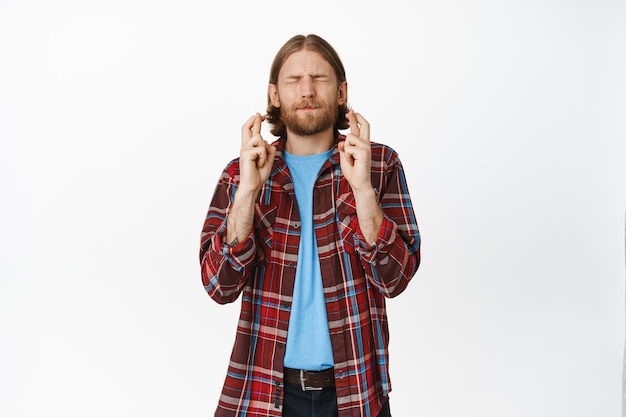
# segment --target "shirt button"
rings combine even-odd
[[[298,229],[300,227],[300,223],[294,223],[294,228]]]
[[[295,266],[293,262],[291,262],[287,265],[289,268],[293,268]]]

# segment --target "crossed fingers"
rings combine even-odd
[[[352,109],[346,115],[347,120],[348,118],[350,129],[350,134],[355,136],[366,142],[370,142],[370,125],[359,113],[355,113]]]
[[[260,115],[261,114],[257,113],[248,119],[242,128],[242,146],[247,144],[256,134],[260,135],[262,122],[265,120],[265,117]]]
[[[262,123],[266,118],[258,113],[257,113],[248,119],[242,128],[242,135],[241,156],[249,158],[255,161],[258,168],[263,167],[268,158],[268,151],[271,152],[268,145],[261,136],[261,127]]]
[[[370,145],[370,124],[359,114],[351,110],[345,115],[349,122],[350,132],[347,136],[341,148],[342,151],[344,151],[351,161],[361,158],[369,158]]]

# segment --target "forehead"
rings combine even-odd
[[[312,75],[331,75],[335,73],[331,65],[320,53],[309,50],[301,50],[291,54],[284,62],[279,72],[279,78],[305,74]]]

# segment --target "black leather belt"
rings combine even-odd
[[[321,389],[335,386],[334,369],[332,368],[320,371],[310,371],[288,368],[284,368],[284,380],[288,383],[300,385],[303,391],[314,390],[321,390]]]

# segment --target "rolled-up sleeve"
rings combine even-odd
[[[247,279],[251,275],[255,257],[256,245],[253,233],[234,247],[225,244],[224,239],[226,235],[226,221],[236,187],[232,170],[232,163],[223,172],[214,192],[203,227],[201,235],[200,260],[202,282],[209,296],[218,303],[223,304],[235,301],[238,297]]]
[[[387,297],[394,297],[403,292],[419,267],[421,240],[417,223],[402,166],[396,154],[392,152],[386,163],[382,164],[384,171],[380,178],[379,183],[375,184],[379,193],[379,202],[384,214],[380,232],[376,242],[372,245],[368,245],[357,227],[356,244],[368,279]]]

